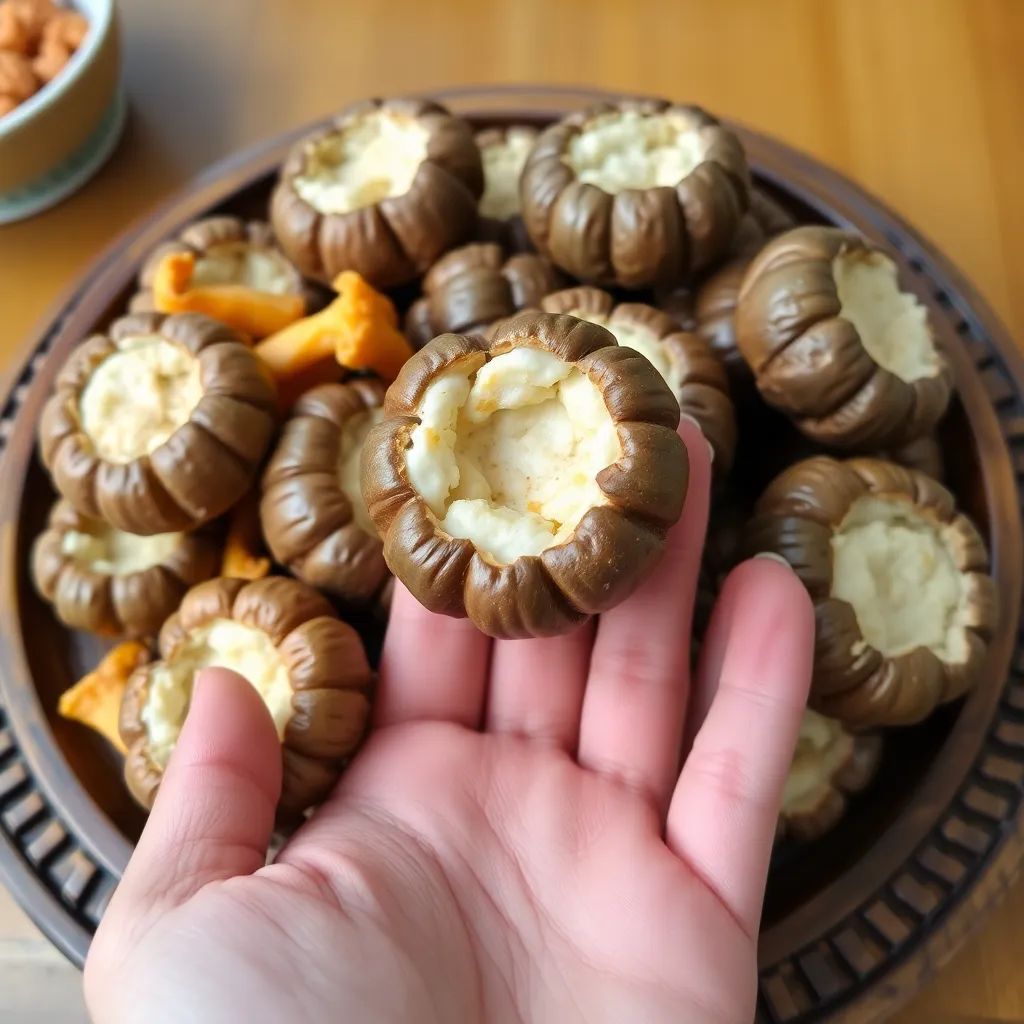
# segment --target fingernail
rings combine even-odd
[[[709,453],[710,461],[714,463],[714,450],[707,438],[700,423],[692,416],[684,412],[680,412],[680,422],[685,421],[691,424],[700,434],[707,445]]]
[[[792,571],[792,566],[784,557],[777,553],[768,551],[756,553],[753,557],[755,559],[761,559],[775,562],[784,566]]]

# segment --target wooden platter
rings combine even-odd
[[[919,726],[891,732],[880,774],[833,833],[803,849],[782,851],[773,864],[761,941],[758,1022],[875,1021],[890,1014],[937,971],[1016,879],[1024,854],[1020,806],[1024,782],[1024,642],[1020,620],[1024,552],[1021,509],[1024,504],[1024,360],[989,308],[949,261],[892,212],[840,175],[764,136],[740,129],[755,177],[801,220],[849,226],[890,249],[914,290],[931,308],[954,367],[960,398],[942,427],[948,483],[989,543],[1002,614],[983,682],[965,701],[942,709]],[[23,361],[10,378],[0,417],[0,878],[71,961],[82,964],[91,935],[126,863],[143,818],[122,784],[119,760],[100,738],[55,714],[58,695],[98,660],[101,641],[63,628],[32,590],[27,569],[31,543],[42,528],[53,494],[35,453],[36,424],[59,367],[74,344],[121,310],[144,254],[190,220],[214,211],[262,215],[274,174],[290,143],[308,127],[220,162],[114,244],[71,289],[26,349]],[[477,125],[545,121],[602,96],[593,92],[497,89],[436,96]]]

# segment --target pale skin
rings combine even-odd
[[[776,818],[809,684],[814,631],[811,603],[794,574],[782,564],[757,558],[734,569],[720,596],[691,687],[689,625],[707,516],[710,464],[706,443],[692,424],[679,430],[691,455],[691,482],[686,508],[659,569],[628,602],[570,636],[540,641],[490,642],[464,621],[434,617],[398,587],[381,668],[374,731],[328,802],[296,833],[271,867],[263,866],[281,780],[276,734],[256,691],[226,670],[205,672],[149,822],[93,942],[85,972],[86,998],[96,1024],[319,1022],[629,1024],[750,1024],[756,987],[756,939]]]

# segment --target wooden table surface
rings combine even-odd
[[[110,165],[86,190],[47,215],[0,231],[0,359],[12,360],[29,331],[67,282],[124,226],[206,164],[240,147],[318,116],[357,96],[477,83],[537,82],[594,85],[690,100],[768,132],[841,169],[887,201],[941,246],[972,278],[1019,339],[1024,339],[1024,298],[1018,254],[1024,246],[1024,61],[1024,2],[1017,0],[617,0],[398,0],[385,4],[343,4],[332,0],[121,0],[126,78],[134,113],[126,138]],[[896,1018],[901,1022],[1024,1020],[1024,885],[1020,887],[939,978]],[[0,892],[0,1021],[83,1021],[78,978]]]

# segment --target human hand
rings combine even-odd
[[[779,803],[809,685],[814,625],[809,599],[793,572],[769,560],[748,561],[730,574],[714,611],[692,691],[689,685],[690,622],[707,516],[710,467],[706,444],[694,426],[682,424],[692,475],[685,512],[654,575],[628,602],[567,637],[492,643],[465,621],[433,616],[397,587],[382,663],[374,731],[326,804],[293,836],[270,867],[264,864],[282,774],[273,725],[254,689],[225,670],[204,673],[149,822],[92,944],[85,972],[86,1000],[97,1024],[261,1021],[473,1022],[744,1022],[753,1019],[759,918]]]

